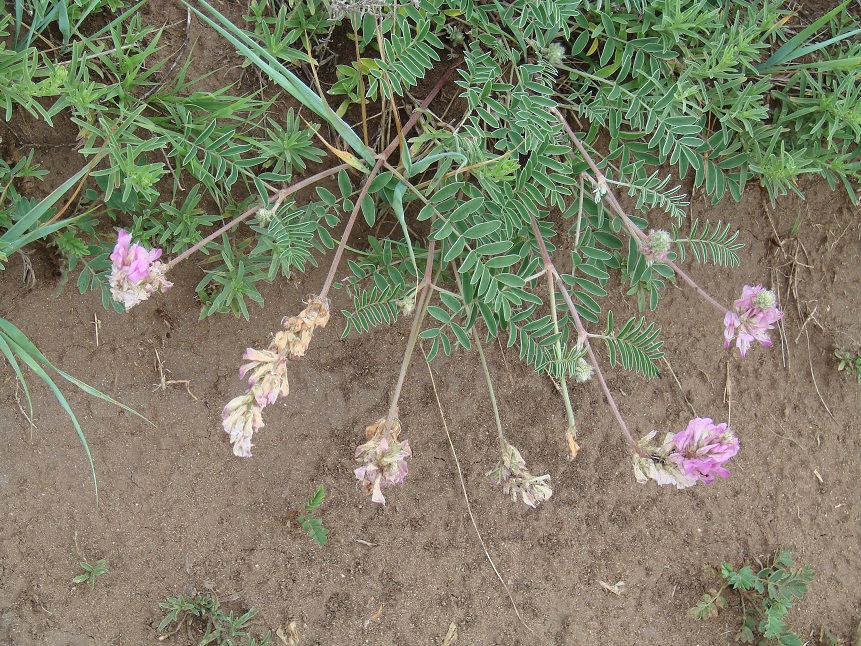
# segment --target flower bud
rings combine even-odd
[[[573,375],[577,383],[582,383],[590,380],[593,374],[594,370],[591,364],[590,364],[581,357],[576,362],[573,369]]]
[[[649,240],[649,245],[654,254],[664,254],[670,249],[672,241],[671,234],[664,230],[651,230]]]

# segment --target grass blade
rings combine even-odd
[[[300,79],[282,65],[280,61],[253,39],[243,30],[235,25],[204,0],[197,0],[213,18],[185,2],[194,13],[234,45],[239,51],[296,99],[332,126],[338,133],[363,160],[372,166],[375,162],[374,153],[343,119],[339,117],[323,99]]]
[[[10,350],[22,360],[50,389],[71,420],[85,452],[91,471],[97,503],[98,501],[98,487],[93,458],[85,436],[79,423],[74,413],[63,394],[48,374],[34,357],[29,354],[25,348],[20,346],[12,339],[8,335],[3,329]],[[15,326],[4,319],[0,319],[0,327],[10,326],[16,330]]]
[[[845,1],[818,19],[785,43],[772,54],[765,62],[755,66],[757,71],[763,74],[768,74],[781,71],[794,59],[804,55],[818,50],[828,45],[849,37],[858,31],[842,34],[827,41],[802,47],[805,42],[814,35],[817,31],[845,8],[851,0],[843,0]]]
[[[22,218],[0,236],[0,241],[7,243],[12,251],[16,251],[31,242],[47,235],[71,222],[74,218],[62,221],[49,225],[45,225],[32,229],[45,214],[62,196],[88,173],[94,163],[90,163],[40,201]]]
[[[32,429],[33,424],[32,420],[33,416],[33,406],[28,387],[25,380],[19,364],[13,352],[2,331],[0,331],[0,350],[3,354],[15,373],[17,378],[23,389],[27,400],[29,411],[29,421]]]
[[[5,319],[0,318],[0,333],[4,334],[37,361],[53,370],[62,377],[89,395],[103,400],[123,409],[135,415],[155,427],[153,422],[132,408],[114,399],[53,365],[21,330]]]

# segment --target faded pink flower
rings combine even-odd
[[[375,503],[385,504],[385,499],[381,490],[391,485],[401,485],[408,472],[406,459],[412,456],[408,440],[398,441],[398,437],[401,427],[398,418],[394,419],[391,428],[386,427],[386,418],[382,418],[366,428],[367,442],[356,448],[355,457],[360,466],[353,471],[360,485]]]
[[[504,493],[510,493],[514,501],[519,493],[524,503],[534,508],[539,504],[549,499],[552,495],[552,490],[549,484],[550,475],[534,476],[527,470],[525,461],[517,449],[506,441],[502,439],[502,455],[495,468],[486,474],[490,479],[492,485],[502,484]]]
[[[167,265],[157,261],[163,253],[161,249],[148,250],[136,243],[132,243],[131,235],[121,228],[118,233],[118,240],[110,257],[113,264],[109,282],[110,282],[112,297],[125,305],[126,310],[147,299],[157,291],[163,292],[172,287],[172,283],[166,280]]]
[[[239,372],[240,378],[247,378],[248,384],[257,404],[261,408],[274,403],[280,397],[289,395],[289,383],[287,377],[287,359],[283,354],[275,353],[270,350],[262,351],[251,348],[247,348],[242,358],[250,362],[241,366]]]
[[[634,452],[633,457],[633,464],[636,481],[644,485],[651,479],[661,486],[666,485],[673,485],[680,489],[694,486],[697,482],[696,478],[687,476],[679,466],[667,459],[674,453],[673,434],[669,433],[665,436],[664,444],[658,444],[653,441],[658,432],[655,429],[641,439],[637,444],[642,453]]]
[[[224,407],[222,414],[222,424],[225,431],[229,434],[233,447],[234,454],[239,457],[251,457],[251,441],[253,433],[264,426],[261,413],[262,407],[257,405],[253,393],[248,392],[234,398]]]
[[[263,427],[261,410],[289,393],[287,366],[289,360],[301,357],[307,349],[315,328],[325,326],[329,318],[328,300],[313,296],[308,299],[306,308],[298,315],[282,319],[283,329],[277,332],[265,351],[248,347],[242,357],[246,362],[239,369],[239,377],[247,380],[248,388],[245,394],[231,400],[223,410],[223,426],[234,444],[234,453],[241,457],[251,457],[251,439],[253,432]]]
[[[759,285],[755,287],[746,285],[743,289],[742,297],[734,302],[734,311],[727,311],[724,320],[724,347],[728,348],[733,339],[737,337],[736,344],[740,352],[743,359],[752,342],[756,341],[767,347],[772,344],[767,331],[774,329],[774,324],[784,316],[784,312],[777,309],[775,294]]]
[[[641,453],[634,452],[633,461],[635,476],[638,482],[645,483],[650,479],[661,485],[671,484],[681,489],[700,483],[711,484],[716,476],[729,477],[729,472],[723,465],[738,453],[739,447],[738,439],[725,423],[716,425],[708,418],[694,418],[685,430],[675,434],[667,433],[661,446],[653,442],[658,431],[652,431],[637,443]]]
[[[685,430],[673,435],[674,451],[667,459],[681,468],[686,476],[693,477],[707,484],[711,484],[716,476],[729,477],[729,471],[722,466],[738,453],[739,447],[738,439],[725,423],[715,425],[711,418],[694,418]]]

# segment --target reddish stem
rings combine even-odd
[[[257,204],[218,229],[172,260],[167,265],[169,269],[175,266],[205,245],[229,230],[234,226],[257,212],[263,205]],[[270,201],[280,203],[288,196],[302,189],[336,173],[349,166],[345,164],[341,164],[332,168],[327,169],[276,192],[270,196]]]
[[[622,208],[609,185],[604,175],[597,166],[591,156],[558,110],[554,108],[550,110],[556,116],[566,133],[589,165],[596,178],[599,187],[603,187],[607,191],[604,197],[610,207],[622,220],[631,235],[643,242],[648,242],[648,236],[638,227],[631,220]],[[704,290],[685,272],[672,261],[666,260],[665,264],[669,266],[707,302],[723,313],[730,311]]]
[[[415,110],[401,131],[400,136],[392,141],[377,158],[377,162],[365,181],[355,205],[346,225],[325,281],[320,293],[320,298],[325,298],[334,281],[335,275],[348,239],[357,216],[372,181],[397,147],[405,142],[405,136],[420,118],[421,112],[427,108],[440,91],[456,68],[455,64],[445,72],[417,110]]]
[[[560,275],[554,265],[547,249],[536,220],[534,216],[530,215],[531,225],[540,250],[545,270],[552,274],[570,311],[578,333],[578,346],[585,345],[590,361],[600,382],[606,398],[623,433],[634,451],[642,455],[642,451],[636,444],[619,410],[603,376],[601,369],[588,340],[588,335],[577,312],[572,299]]]

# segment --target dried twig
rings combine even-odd
[[[732,395],[731,374],[730,376],[729,359],[726,362],[726,377],[724,393],[724,403],[726,403],[728,407],[728,416],[727,425],[731,426],[732,403],[733,403]]]
[[[810,372],[816,392],[821,402],[831,418],[836,421],[833,414],[824,399],[818,387],[813,369],[810,348],[809,332],[805,331],[807,342],[807,344]]]
[[[682,395],[685,402],[688,406],[695,417],[699,417],[693,406],[687,397],[681,383],[673,369],[666,357],[663,357],[664,362],[669,370],[675,381]]]
[[[157,349],[154,348],[156,358],[155,365],[160,377],[159,383],[154,385],[153,391],[160,390],[165,391],[168,385],[173,385],[180,384],[185,385],[186,391],[194,400],[199,401],[199,398],[192,393],[190,389],[190,380],[167,380],[165,374],[165,369]]]
[[[95,343],[98,348],[100,344],[99,331],[101,323],[96,313],[94,313],[94,319],[95,339]]]
[[[471,521],[487,559],[496,575],[506,592],[516,615],[519,621],[530,634],[537,636],[534,631],[530,628],[521,615],[511,592],[501,575],[490,555],[473,514],[462,471],[445,418],[432,370],[430,364],[426,362],[442,422],[456,466],[468,513]],[[427,356],[422,345],[420,346],[427,361]]]

